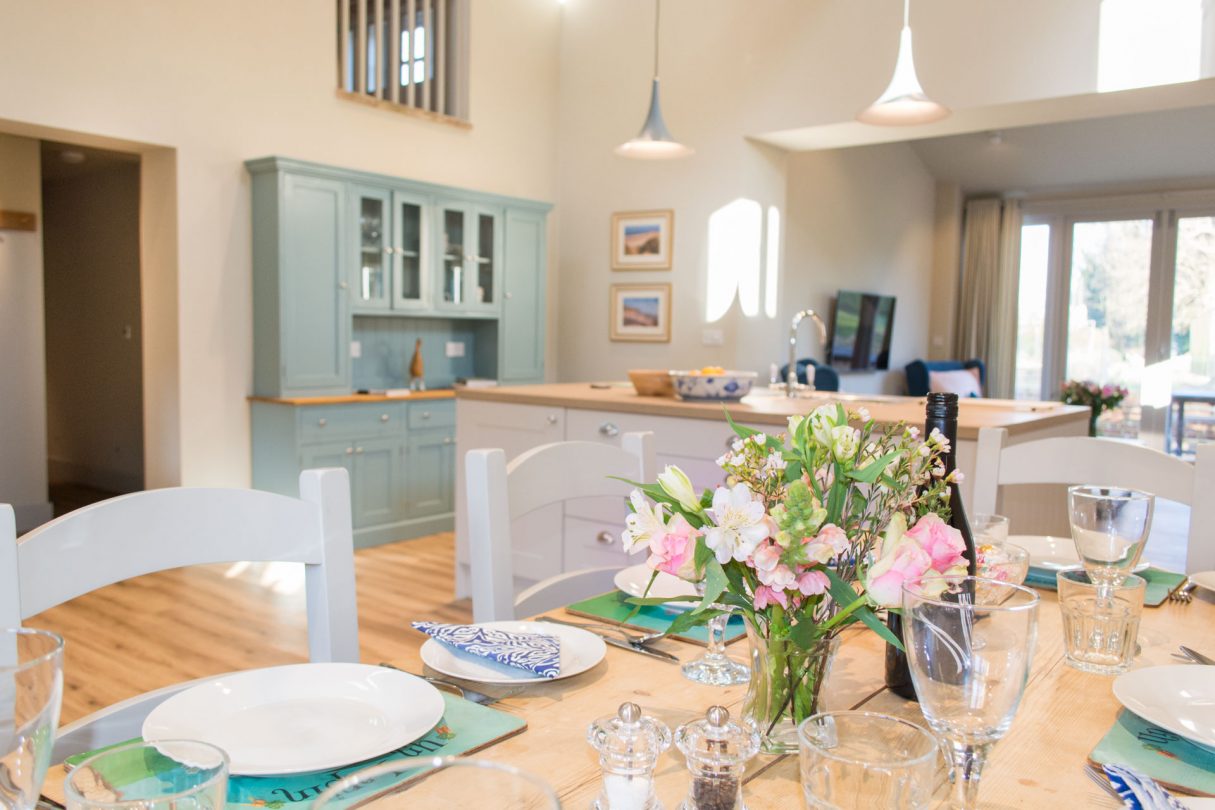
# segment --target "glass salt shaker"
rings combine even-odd
[[[742,777],[747,762],[759,751],[760,741],[758,733],[731,721],[727,710],[721,706],[713,706],[707,711],[705,719],[689,723],[679,727],[675,734],[675,745],[685,754],[692,779],[688,795],[680,806],[680,810],[745,810],[742,795]]]
[[[655,795],[653,773],[659,756],[671,745],[670,729],[659,720],[642,714],[640,707],[634,703],[628,702],[621,705],[617,713],[600,718],[589,726],[587,740],[599,753],[603,776],[603,789],[592,806],[595,810],[661,810],[662,806]]]

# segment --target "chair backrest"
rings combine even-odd
[[[145,574],[190,565],[247,561],[304,562],[310,659],[314,661],[359,662],[349,478],[345,469],[306,470],[300,474],[300,499],[256,490],[207,488],[167,488],[134,493],[91,504],[36,528],[17,541],[13,508],[3,504],[0,511],[0,626],[17,626],[28,617],[102,587]]]
[[[815,373],[814,384],[815,390],[824,391],[839,391],[840,381],[838,372],[829,365],[822,364],[812,358],[801,358],[796,361],[796,368],[798,381],[803,384],[808,384],[807,366],[813,366]],[[787,380],[788,370],[787,362],[780,369],[780,380]]]
[[[535,447],[507,463],[502,449],[478,449],[467,452],[465,466],[471,582],[475,622],[514,619],[516,606],[510,527],[512,521],[537,509],[574,498],[610,496],[626,497],[632,486],[612,476],[635,481],[650,481],[655,477],[652,433],[624,433],[620,447],[584,441],[559,442]]]
[[[909,396],[924,396],[929,393],[930,385],[929,371],[951,371],[973,369],[978,369],[980,386],[986,394],[986,382],[985,365],[980,359],[972,359],[964,361],[926,361],[918,359],[906,364],[905,371]]]
[[[1186,560],[1187,572],[1215,568],[1215,454],[1215,444],[1200,444],[1195,464],[1149,448],[1109,439],[1084,437],[1058,437],[1005,446],[1008,432],[1001,428],[982,428],[979,433],[973,489],[973,508],[976,513],[996,513],[1000,486],[1021,484],[1088,484],[1138,489],[1191,507]]]

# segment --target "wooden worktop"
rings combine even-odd
[[[583,383],[546,384],[458,390],[456,397],[461,399],[676,417],[721,420],[723,403],[683,401],[676,398],[639,396],[629,383]],[[924,419],[924,397],[873,396],[818,392],[793,399],[765,394],[746,397],[741,402],[724,404],[734,419],[754,424],[784,425],[790,415],[808,413],[823,403],[841,401],[849,408],[865,407],[878,422],[921,424]],[[980,428],[1003,427],[1012,435],[1024,430],[1088,421],[1089,409],[1081,406],[1069,406],[1061,403],[986,399],[963,399],[960,404],[958,437],[964,439],[976,439]]]
[[[454,398],[454,391],[447,389],[440,390],[420,391],[413,392],[407,396],[389,396],[382,394],[355,394],[308,397],[274,397],[252,396],[248,397],[249,401],[296,406],[327,405],[358,403],[403,402],[428,400],[449,399]]]

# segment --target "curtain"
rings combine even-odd
[[[1021,221],[1020,203],[1016,200],[978,199],[966,203],[963,231],[962,261],[955,334],[955,356],[961,360],[976,358],[983,360],[987,368],[986,396],[1012,398],[1014,387],[1019,260]]]

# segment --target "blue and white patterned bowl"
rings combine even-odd
[[[718,374],[705,374],[693,371],[671,371],[670,375],[675,387],[675,391],[681,399],[699,401],[737,401],[749,393],[758,374],[750,371],[728,371]]]

